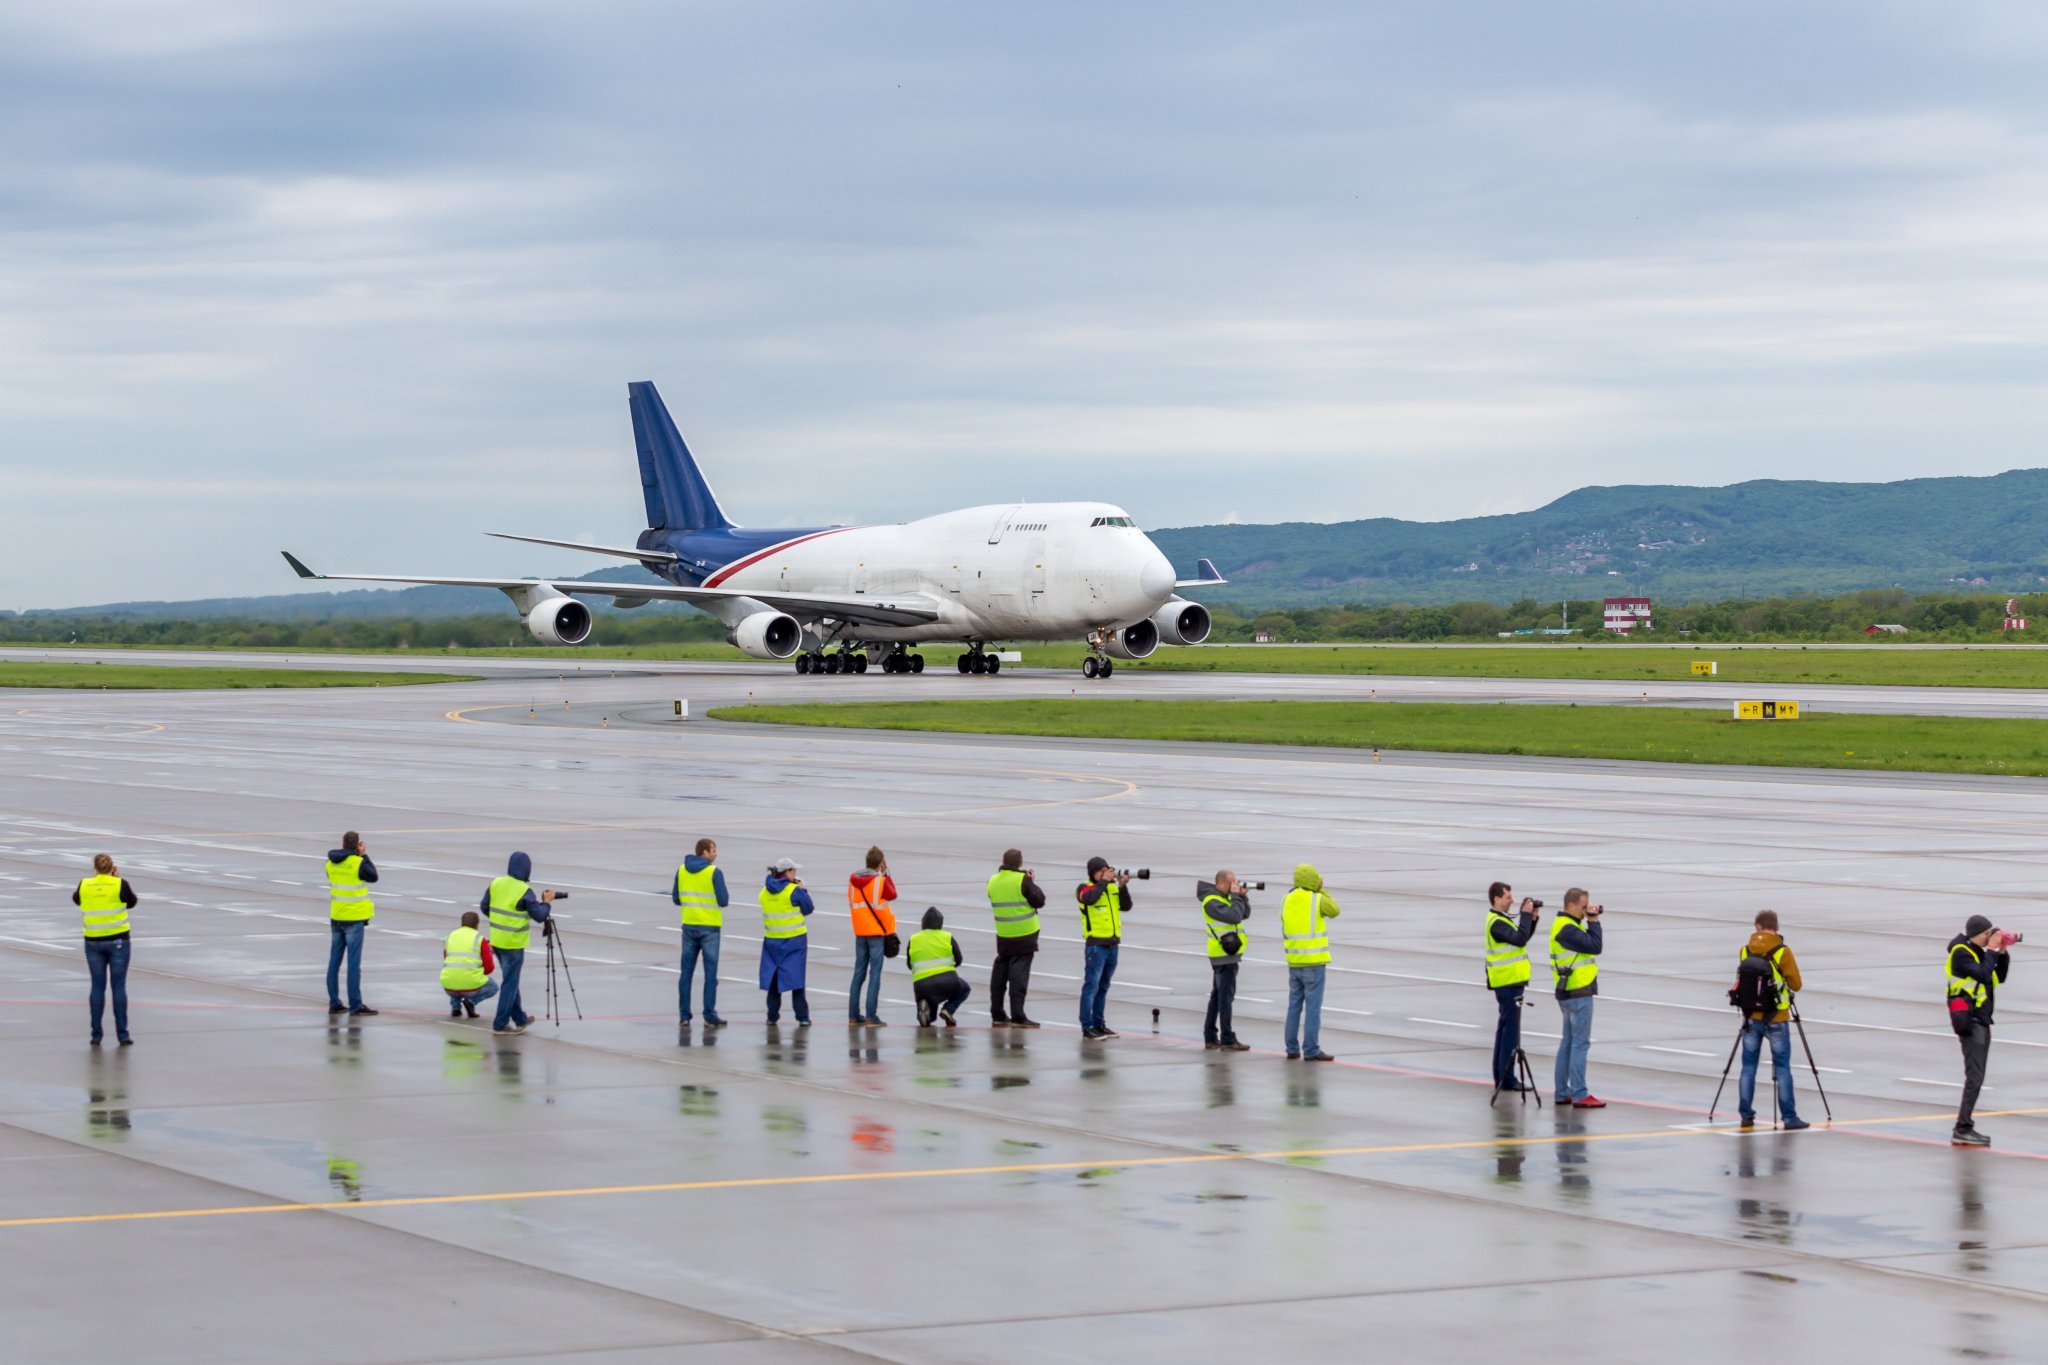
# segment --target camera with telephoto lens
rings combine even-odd
[[[1140,880],[1149,880],[1151,876],[1151,870],[1146,868],[1133,869],[1120,869],[1117,876],[1124,878],[1132,878]]]
[[[2000,929],[1999,934],[1999,947],[2003,949],[2021,943],[2024,935],[2019,931],[2008,931]]]
[[[1264,891],[1267,887],[1266,881],[1241,881],[1240,885],[1243,889]]]

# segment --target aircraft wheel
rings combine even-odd
[[[957,661],[957,669],[960,674],[965,675],[969,673],[970,669],[972,656],[968,654],[962,654]]]
[[[842,661],[839,654],[827,654],[824,659],[825,671],[829,674],[836,674],[842,671]]]
[[[904,671],[904,661],[900,656],[893,654],[884,656],[881,664],[882,670],[885,674],[896,674]]]
[[[810,670],[809,655],[799,654],[794,661],[794,667],[797,674],[807,674]]]
[[[999,673],[1001,666],[1001,659],[993,654],[986,657],[987,672],[991,675]]]
[[[1101,662],[1100,671],[1100,676],[1104,678],[1111,676],[1114,666],[1113,660],[1106,658]]]
[[[1084,659],[1081,670],[1085,679],[1093,679],[1097,677],[1100,670],[1098,661],[1093,655]]]
[[[869,659],[865,653],[855,655],[853,659],[854,671],[858,673],[865,673],[869,666]]]
[[[925,658],[920,652],[909,656],[909,671],[914,674],[921,674],[925,668]]]

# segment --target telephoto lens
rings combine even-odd
[[[1125,869],[1121,875],[1140,880],[1149,880],[1152,871],[1148,868],[1140,868],[1135,870]]]
[[[1265,881],[1251,881],[1243,883],[1245,887],[1252,890],[1258,890],[1262,891],[1266,889],[1267,885]]]

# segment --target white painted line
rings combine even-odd
[[[295,887],[302,884],[295,881],[282,879],[275,879],[271,879],[272,884],[291,886]]]
[[[1273,1003],[1272,999],[1243,995],[1237,995],[1234,1000],[1252,1003],[1269,1004]]]
[[[1337,1007],[1325,1006],[1323,1012],[1361,1016],[1369,1016],[1374,1013],[1368,1010],[1350,1009]]]
[[[1854,1074],[1852,1070],[1839,1068],[1825,1067],[1816,1067],[1817,1070],[1831,1074],[1847,1075]]]
[[[1652,1045],[1638,1045],[1642,1050],[1711,1059],[1716,1054],[1685,1049]]]
[[[1960,1089],[1963,1083],[1959,1082],[1906,1077],[1900,1077],[1900,1082]],[[1994,1088],[1987,1085],[1981,1088],[1987,1092]]]
[[[1421,1017],[1409,1017],[1408,1021],[1432,1025],[1474,1029],[1481,1026],[1470,1022],[1451,1021]]]
[[[426,896],[422,896],[417,899],[438,904],[446,904],[450,905],[458,903],[454,899]]]
[[[630,927],[630,922],[612,919],[596,918],[594,922],[613,925],[627,926]]]
[[[680,975],[681,971],[680,966],[668,966],[660,964],[638,964],[653,970]]]
[[[600,958],[579,956],[574,960],[578,963],[602,965],[624,965],[621,961]]]

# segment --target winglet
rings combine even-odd
[[[1175,584],[1176,588],[1186,588],[1223,585],[1227,581],[1217,570],[1212,561],[1206,558],[1199,558],[1197,565],[1199,577],[1187,580],[1180,580]]]
[[[317,579],[323,576],[316,573],[288,551],[282,551],[283,556],[295,572],[300,579]]]

